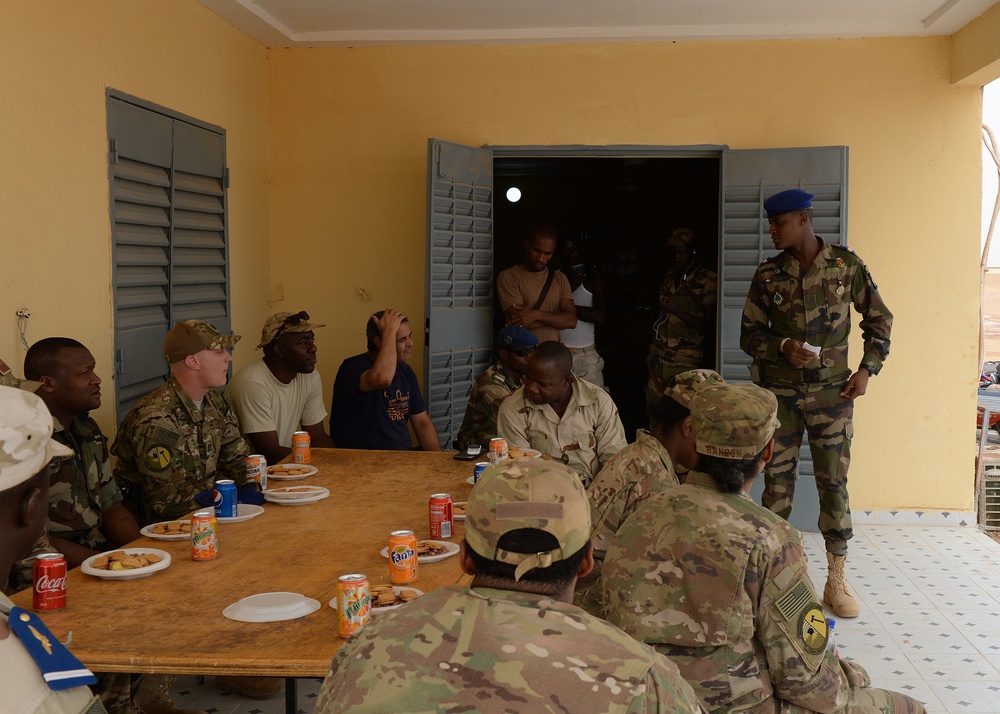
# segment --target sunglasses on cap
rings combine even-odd
[[[289,326],[296,327],[304,321],[309,321],[309,314],[305,311],[301,311],[285,318],[282,324],[276,332],[272,341],[277,339]]]

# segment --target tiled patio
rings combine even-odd
[[[873,686],[899,690],[924,701],[930,713],[1000,713],[1000,545],[975,527],[953,527],[910,525],[864,525],[857,528],[848,563],[850,581],[863,607],[860,618],[838,621],[836,631],[841,654],[861,662],[872,676]],[[218,714],[280,714],[285,711],[283,698],[260,702],[220,695],[209,679],[202,685],[193,677],[179,677],[172,691],[177,706],[198,707]],[[821,535],[804,533],[813,581],[820,591],[825,578],[826,564]],[[299,712],[312,713],[319,680],[299,680]]]

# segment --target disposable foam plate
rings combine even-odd
[[[171,541],[175,541],[190,540],[191,536],[189,532],[183,532],[164,534],[154,533],[153,529],[157,524],[150,524],[139,530],[141,534],[150,538],[158,540]],[[186,519],[175,522],[189,524],[190,520]],[[162,523],[169,523],[172,521],[166,521]]]
[[[374,617],[396,609],[407,603],[399,603],[390,606],[378,607],[372,607],[371,610]],[[393,593],[398,596],[401,591],[406,589],[415,591],[418,596],[422,596],[424,592],[416,588],[405,586],[393,586]],[[333,610],[338,610],[338,599],[335,597],[329,601],[329,605]]]
[[[458,544],[445,541],[423,539],[419,539],[430,543],[434,543],[445,548],[445,552],[437,555],[423,556],[418,556],[418,563],[431,563],[441,561],[458,553],[460,549]],[[382,557],[389,558],[388,547],[384,547],[380,552]]]
[[[96,568],[92,566],[93,561],[107,553],[98,554],[87,559],[80,566],[83,573],[99,578],[117,580],[131,580],[149,576],[168,567],[171,562],[171,555],[165,551],[149,548],[139,548],[128,547],[115,550],[131,554],[154,554],[161,558],[160,562],[142,568],[111,571]]]
[[[233,517],[217,517],[218,523],[233,523],[247,521],[265,512],[265,510],[261,505],[238,503],[237,506],[237,516]]]
[[[223,611],[223,615],[229,619],[245,622],[273,622],[297,619],[308,615],[318,610],[322,606],[319,601],[298,593],[282,592],[271,592],[258,594],[246,597],[227,607]]]

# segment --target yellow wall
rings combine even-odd
[[[229,207],[234,328],[246,335],[250,354],[269,306],[260,286],[268,284],[268,222],[267,49],[194,2],[102,1],[94,2],[4,2],[3,41],[0,45],[0,262],[0,355],[20,376],[23,359],[14,317],[15,309],[28,306],[32,314],[27,331],[28,343],[53,335],[73,336],[91,348],[103,380],[103,405],[96,417],[107,434],[114,435],[112,365],[111,256],[105,88],[110,87],[225,128],[232,179]]]
[[[328,397],[337,366],[344,357],[363,350],[363,324],[372,310],[391,305],[407,312],[419,327],[423,320],[426,139],[431,136],[471,145],[641,144],[658,145],[725,144],[735,149],[832,145],[850,146],[849,232],[851,245],[865,258],[896,317],[891,358],[857,408],[851,492],[854,508],[973,508],[973,426],[977,369],[980,90],[950,84],[950,41],[946,38],[887,40],[334,49],[272,49],[269,53],[271,117],[271,235],[272,283],[284,292],[275,309],[306,310],[330,324],[319,336],[320,362]],[[422,374],[418,348],[412,366]],[[372,300],[359,298],[358,287],[364,287]]]

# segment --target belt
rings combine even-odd
[[[572,352],[580,352],[590,350],[595,350],[597,346],[593,345],[585,347],[566,347]]]
[[[766,378],[794,382],[822,382],[842,373],[846,368],[846,362],[838,365],[813,369],[793,368],[794,367],[784,368],[761,364],[762,375]]]

